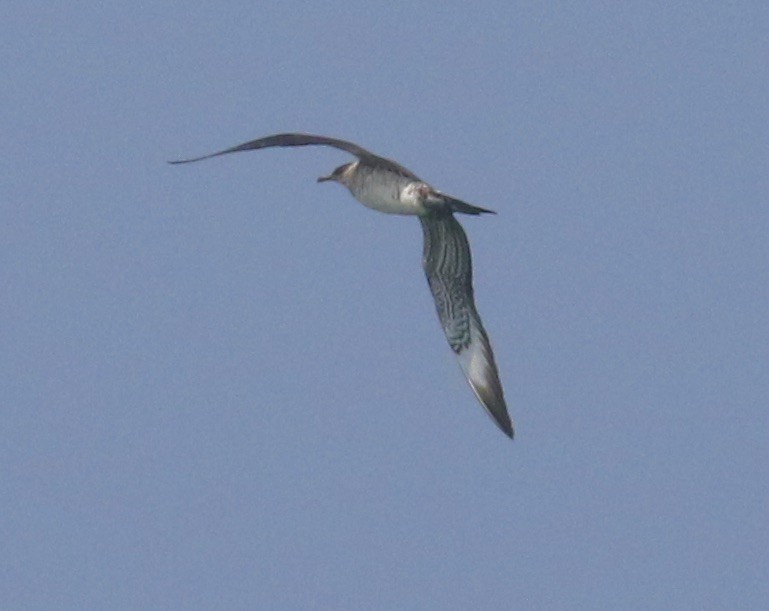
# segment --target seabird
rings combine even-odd
[[[424,237],[423,267],[434,299],[439,320],[450,345],[476,397],[500,429],[512,439],[513,430],[489,339],[475,306],[473,293],[471,255],[465,231],[455,218],[454,213],[477,215],[494,211],[472,205],[436,190],[400,164],[372,153],[353,143],[329,137],[307,134],[289,133],[275,135],[254,140],[214,153],[195,158],[168,162],[174,164],[189,163],[231,153],[274,147],[317,145],[329,146],[351,153],[358,160],[338,167],[330,175],[318,178],[317,182],[334,181],[347,187],[355,199],[367,207],[385,213],[418,216]]]

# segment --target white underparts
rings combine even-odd
[[[384,213],[406,215],[418,215],[425,213],[424,194],[430,187],[420,181],[414,181],[386,171],[358,167],[351,170],[346,184],[354,197],[365,206]]]

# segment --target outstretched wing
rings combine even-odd
[[[295,133],[284,133],[270,136],[254,140],[214,153],[194,158],[168,162],[172,164],[180,164],[193,162],[231,153],[274,147],[286,147],[316,145],[330,146],[350,153],[370,165],[382,167],[406,177],[418,179],[411,171],[391,160],[378,156],[355,144],[347,141],[318,135]]]
[[[475,307],[473,295],[471,254],[465,232],[452,214],[420,216],[424,237],[423,265],[435,303],[439,319],[451,347],[455,353],[473,391],[487,412],[503,432],[513,438],[513,428],[507,409],[490,342]]]

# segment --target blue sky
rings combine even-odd
[[[250,609],[254,608],[381,609],[711,609],[762,608],[769,597],[769,444],[769,313],[769,78],[769,9],[760,2],[506,3],[252,3],[132,5],[5,3],[0,11],[2,62],[0,222],[0,402],[4,432],[0,438],[0,599],[12,609]],[[493,343],[517,435],[513,443],[497,430],[471,395],[440,330],[421,266],[421,232],[417,220],[367,211],[338,186],[314,183],[350,156],[325,148],[258,151],[175,168],[164,163],[283,131],[306,131],[348,139],[405,165],[437,187],[499,215],[462,219],[474,251],[476,300]]]

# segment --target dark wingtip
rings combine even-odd
[[[493,418],[498,427],[504,434],[508,436],[511,440],[514,439],[514,428],[510,419],[506,411],[504,414],[494,415]]]
[[[206,155],[201,157],[181,160],[172,160],[166,163],[173,165],[185,164],[199,161],[211,158],[219,155],[222,153],[214,153],[216,154]]]
[[[498,380],[495,366],[487,374],[490,378],[490,385],[481,384],[468,378],[470,385],[481,404],[496,426],[506,435],[513,440],[514,436],[514,428],[503,396],[503,392]]]

